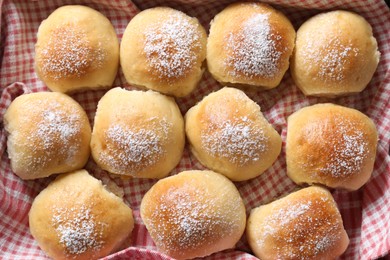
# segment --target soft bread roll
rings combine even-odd
[[[95,118],[91,142],[92,155],[96,163],[103,169],[114,174],[144,178],[164,178],[179,162],[183,152],[185,140],[184,121],[180,111],[173,98],[168,97],[153,91],[129,91],[119,88],[114,88],[106,93],[99,102]]]
[[[123,72],[128,83],[178,97],[186,96],[195,89],[202,76],[204,69],[202,65],[206,57],[206,46],[207,36],[205,31],[196,18],[192,18],[181,12],[167,7],[157,7],[142,11],[133,18],[128,25],[123,35],[120,50],[120,61]]]
[[[38,243],[42,250],[53,259],[69,259],[86,260],[97,259],[105,256],[118,249],[125,241],[129,239],[134,226],[134,222],[131,209],[118,197],[106,189],[100,181],[89,175],[87,171],[82,170],[71,173],[60,175],[45,189],[35,198],[29,213],[29,224],[31,233]]]
[[[362,17],[356,14],[345,11],[333,11],[314,16],[303,24],[297,32],[296,44],[295,49],[291,63],[291,74],[296,84],[302,91],[305,95],[318,96],[333,97],[361,92],[371,80],[379,62],[380,56],[376,40],[373,36],[372,29],[369,23]]]
[[[342,219],[335,202],[331,194],[326,189],[314,186],[300,190],[269,204],[261,206],[252,210],[248,219],[246,230],[248,242],[255,255],[263,260],[284,259],[335,259],[345,251],[349,243],[349,239],[343,225]]]
[[[40,92],[38,93],[25,94],[18,97],[11,103],[4,116],[4,127],[8,134],[7,149],[10,160],[12,171],[22,179],[33,179],[46,177],[52,174],[68,172],[82,168],[86,163],[90,154],[89,144],[91,136],[91,129],[86,113],[78,103],[65,94],[52,92]]]
[[[267,121],[261,112],[260,107],[240,90],[233,88],[224,88],[207,96],[200,102],[189,110],[185,116],[186,130],[187,137],[189,141],[191,150],[195,157],[205,166],[226,176],[233,181],[241,181],[253,178],[263,173],[266,169],[270,167],[277,158],[281,150],[282,140],[278,133]]]
[[[322,184],[334,188],[343,188],[349,190],[357,190],[368,181],[372,173],[375,161],[378,136],[376,128],[372,120],[362,113],[354,109],[331,104],[319,104],[303,108],[288,117],[288,124],[286,146],[287,173],[290,178],[298,184],[307,183],[311,184],[316,183]]]
[[[140,208],[141,217],[157,247],[164,253],[176,259],[187,259],[206,256],[219,251],[234,247],[244,232],[246,221],[246,214],[244,205],[239,193],[233,183],[223,176],[211,171],[186,171],[159,181],[143,196]]]
[[[35,69],[38,76],[52,91],[67,92],[88,88],[106,88],[111,86],[116,76],[119,64],[119,42],[117,38],[115,30],[109,20],[99,12],[85,6],[75,5],[70,5],[58,8],[45,20],[41,24],[38,30],[37,38],[37,42],[35,46]]]
[[[265,4],[248,2],[246,3],[237,3],[229,5],[212,20],[207,45],[207,61],[208,69],[214,78],[223,84],[237,86],[241,85],[258,86],[268,89],[276,87],[281,82],[282,78],[289,66],[289,59],[293,51],[295,38],[295,31],[290,21],[280,12]]]

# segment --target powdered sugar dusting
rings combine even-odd
[[[27,144],[31,150],[44,155],[42,156],[30,155],[31,160],[29,160],[32,167],[38,166],[41,167],[48,163],[55,157],[60,156],[65,159],[71,161],[75,159],[74,157],[79,150],[81,138],[81,118],[79,112],[76,108],[66,107],[65,111],[63,105],[54,100],[37,100],[32,103],[26,104],[28,110],[34,111],[34,115],[30,118],[25,118],[24,120],[26,124],[31,124],[31,119],[38,120],[30,130],[28,131],[26,136]]]
[[[364,162],[367,156],[368,148],[368,144],[366,138],[361,130],[361,126],[357,123],[344,117],[342,114],[335,114],[332,119],[332,122],[324,124],[320,133],[324,136],[319,139],[325,140],[321,144],[321,150],[325,152],[322,156],[324,162],[323,166],[318,166],[314,164],[307,165],[303,165],[303,167],[314,167],[316,170],[312,173],[315,174],[330,175],[336,178],[343,177],[359,173]],[[307,162],[316,161],[312,159],[313,154],[308,154]],[[314,142],[318,145],[318,140],[312,140],[308,139],[307,142]],[[306,130],[310,131],[312,130],[308,129]]]
[[[50,149],[56,141],[59,141],[65,143],[69,142],[69,140],[77,135],[80,130],[80,126],[75,123],[79,120],[79,116],[76,114],[67,114],[63,111],[59,110],[47,110],[43,112],[43,118],[42,123],[38,125],[38,129],[36,134],[43,142],[45,149]]]
[[[101,48],[93,48],[93,47],[87,37],[86,33],[82,31],[74,26],[61,26],[63,27],[58,27],[51,32],[48,40],[42,48],[40,52],[37,56],[42,67],[42,72],[53,79],[56,80],[73,77],[80,77],[94,68],[100,68],[103,64],[105,58],[105,54]]]
[[[228,208],[222,205],[219,198],[213,195],[206,189],[198,187],[199,184],[186,183],[181,187],[173,186],[156,199],[160,200],[153,209],[151,215],[148,219],[151,229],[158,231],[153,234],[153,238],[156,244],[167,251],[174,251],[179,253],[183,250],[189,250],[199,248],[200,246],[209,245],[220,239],[221,236],[228,236],[233,234],[239,227],[237,221],[241,212],[240,203],[239,198],[232,198]],[[237,218],[226,218],[226,215],[230,216],[237,212]]]
[[[91,249],[96,250],[100,249],[103,244],[102,235],[104,225],[102,223],[98,223],[92,213],[90,208],[84,205],[78,207],[66,208],[53,208],[54,213],[52,219],[53,226],[56,230],[59,238],[59,242],[65,246],[68,254],[77,255],[81,254]]]
[[[221,125],[216,122],[211,122],[207,129],[202,129],[201,136],[202,147],[212,156],[226,158],[232,163],[236,163],[242,165],[260,160],[262,155],[268,148],[268,139],[261,127],[257,125],[245,116],[234,119],[236,120],[227,120]]]
[[[306,64],[308,64],[310,70],[311,66],[315,66],[319,68],[317,73],[316,78],[320,79],[326,82],[336,82],[341,81],[346,78],[345,72],[345,68],[350,61],[351,57],[357,57],[360,53],[359,49],[353,46],[351,40],[347,44],[340,41],[339,37],[336,36],[326,41],[328,43],[323,46],[319,46],[315,43],[321,40],[310,37],[305,38],[307,41],[303,50],[302,48],[302,54],[306,60]]]
[[[346,176],[351,175],[360,171],[368,150],[368,145],[362,132],[358,128],[355,123],[343,118],[335,117],[337,128],[333,129],[335,137],[329,144],[331,147],[330,157],[328,159],[328,163],[322,168],[318,170],[323,173],[329,173],[335,177]]]
[[[329,203],[333,203],[323,196],[320,199],[318,196],[304,200],[297,200],[282,206],[277,202],[272,205],[271,214],[266,217],[262,222],[264,226],[259,231],[259,238],[256,242],[261,246],[271,243],[275,245],[275,249],[279,258],[298,259],[310,259],[328,250],[334,246],[340,238],[340,224],[331,213],[327,213],[325,207],[329,207]]]
[[[144,128],[137,129],[137,126],[129,126],[118,124],[110,126],[105,133],[107,148],[101,152],[100,159],[119,171],[136,175],[138,171],[147,167],[151,166],[161,159],[164,153],[164,144],[168,138],[172,124],[165,119],[160,121],[156,118],[151,118],[151,125],[148,126],[148,129]]]
[[[157,72],[158,77],[161,79],[166,79],[169,81],[179,78],[189,73],[197,59],[197,53],[193,50],[203,48],[198,40],[202,37],[198,31],[198,25],[192,24],[190,21],[191,18],[184,17],[184,15],[180,13],[174,13],[170,15],[169,19],[152,25],[145,29],[144,35],[145,37],[145,42],[144,51],[148,60],[151,72]]]
[[[226,65],[234,69],[229,71],[230,76],[238,76],[239,74],[243,74],[247,77],[251,78],[259,76],[269,78],[274,77],[278,70],[279,60],[282,54],[276,47],[276,41],[282,39],[277,35],[273,35],[269,22],[269,14],[254,14],[243,25],[242,30],[236,33],[231,32],[226,37],[226,50],[231,53],[225,61]]]

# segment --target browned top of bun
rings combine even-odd
[[[332,259],[342,254],[348,245],[348,238],[344,229],[342,219],[332,196],[326,189],[318,187],[309,187],[293,193],[269,204],[260,207],[253,210],[248,221],[248,232],[251,245],[257,256],[266,259]]]
[[[134,223],[131,209],[123,203],[122,199],[105,189],[101,182],[89,175],[87,171],[81,170],[74,172],[61,175],[57,178],[35,198],[30,211],[29,216],[30,231],[42,249],[51,257],[55,259],[96,259],[107,255],[120,246],[130,234],[133,228]]]
[[[103,66],[102,62],[104,54],[102,51],[91,46],[86,38],[86,33],[79,29],[77,25],[70,23],[66,25],[52,29],[51,32],[50,37],[45,46],[38,57],[39,57],[38,63],[42,65],[42,74],[53,80],[57,80],[63,78],[78,78],[97,68]]]
[[[306,95],[310,95],[334,97],[339,95],[343,95],[360,92],[365,88],[371,79],[377,67],[380,56],[376,40],[373,36],[372,29],[369,23],[362,17],[352,12],[337,10],[316,15],[305,22],[298,30],[296,44],[291,65],[291,71],[295,82]]]
[[[236,3],[230,5],[215,17],[211,24],[208,46],[207,60],[209,69],[212,75],[219,81],[227,83],[261,86],[269,88],[277,86],[288,67],[289,59],[294,47],[295,31],[289,20],[280,12],[268,5],[259,3]]]
[[[139,91],[135,90],[129,91],[119,88],[113,88],[100,99],[96,113],[91,141],[92,155],[97,164],[103,169],[115,174],[146,178],[161,178],[166,176],[179,162],[184,148],[185,138],[183,118],[179,109],[173,98],[161,94],[153,91]]]
[[[241,181],[256,177],[270,167],[280,153],[282,141],[279,135],[276,131],[263,115],[259,106],[242,91],[235,88],[228,88],[226,87],[206,96],[203,100],[193,107],[189,109],[185,116],[186,122],[186,132],[190,145],[191,150],[201,163],[211,169],[223,174],[232,180],[237,181]]]
[[[126,79],[130,84],[155,90],[163,93],[180,97],[189,94],[196,86],[199,81],[204,70],[202,65],[206,55],[206,46],[207,36],[205,31],[196,18],[193,18],[180,11],[166,7],[155,7],[143,11],[136,15],[129,23],[124,33],[121,44],[120,51],[121,66],[125,75]]]
[[[152,238],[160,250],[177,259],[185,259],[205,256],[221,250],[233,247],[243,233],[246,221],[245,209],[241,198],[233,183],[221,175],[210,171],[187,171],[161,180],[154,185],[143,198],[140,209],[142,218]]]
[[[55,173],[61,173],[82,168],[88,159],[90,151],[88,145],[91,135],[91,130],[87,115],[81,106],[74,100],[65,94],[52,92],[40,92],[36,93],[25,94],[18,97],[12,102],[4,116],[5,128],[9,134],[7,143],[8,153],[11,160],[11,165],[14,172],[23,179],[32,179],[46,177]]]
[[[378,136],[375,125],[367,116],[356,110],[332,104],[319,104],[301,109],[289,117],[288,122],[287,145],[286,149],[287,157],[288,174],[294,180],[299,182],[320,183],[324,184],[330,187],[343,187],[347,189],[356,189],[365,183],[370,176],[372,171],[375,158]]]
[[[40,24],[37,35],[37,41],[35,47],[35,69],[39,77],[51,90],[61,92],[69,92],[80,89],[87,88],[91,88],[110,87],[116,75],[119,63],[119,43],[114,29],[111,23],[103,14],[89,7],[78,5],[67,5],[58,8],[52,13]]]
[[[144,52],[150,68],[149,70],[150,76],[155,77],[165,82],[174,82],[179,79],[187,77],[199,63],[198,56],[204,47],[201,43],[203,29],[195,18],[192,18],[181,12],[170,8],[159,7],[161,8],[150,9],[144,12],[159,19],[154,23],[150,24],[144,28]]]

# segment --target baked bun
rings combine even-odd
[[[142,11],[133,18],[128,25],[123,35],[120,50],[120,60],[122,69],[128,83],[136,86],[154,90],[163,93],[179,97],[185,96],[194,90],[201,78],[204,71],[203,64],[206,57],[206,48],[207,36],[205,31],[196,18],[192,18],[181,12],[167,7],[157,7]]]
[[[286,146],[287,173],[290,178],[298,184],[307,183],[312,184],[319,183],[334,188],[343,188],[349,190],[356,190],[366,183],[372,174],[376,153],[378,137],[376,128],[372,120],[357,110],[332,104],[319,104],[303,108],[288,117],[288,124]]]
[[[115,31],[109,20],[99,12],[85,6],[75,5],[68,5],[57,9],[45,20],[40,25],[37,36],[37,42],[35,46],[35,70],[38,76],[51,90],[64,93],[87,88],[104,88],[111,87],[116,76],[119,64],[119,42]]]
[[[189,110],[185,116],[186,127],[186,133],[190,144],[190,148],[195,157],[205,166],[224,175],[234,181],[241,181],[250,179],[260,175],[268,168],[270,167],[277,158],[281,150],[282,140],[278,133],[267,121],[261,112],[260,107],[240,90],[233,88],[224,88],[207,96],[200,102]]]
[[[35,198],[29,213],[29,224],[31,233],[38,243],[42,250],[46,252],[52,259],[75,259],[80,260],[84,259],[89,260],[103,257],[118,249],[125,241],[130,239],[130,235],[133,229],[134,223],[131,209],[118,197],[106,189],[100,181],[89,175],[87,171],[83,170],[60,175],[45,189]]]
[[[91,142],[92,155],[96,163],[103,169],[114,174],[144,178],[164,178],[179,162],[183,152],[185,140],[184,121],[180,111],[174,99],[153,91],[129,91],[119,88],[114,88],[106,93],[99,102],[95,118]]]
[[[52,92],[41,92],[37,93],[25,94],[18,97],[11,103],[4,116],[4,127],[8,134],[7,145],[7,149],[10,160],[12,171],[22,179],[33,179],[46,177],[52,174],[68,172],[82,168],[86,163],[90,154],[89,144],[91,136],[91,129],[86,113],[78,103],[65,94]]]
[[[211,171],[186,171],[159,181],[143,196],[140,208],[141,217],[150,235],[160,251],[176,259],[187,259],[206,256],[216,252],[234,247],[243,234],[246,223],[246,214],[244,205],[239,193],[233,183],[223,176]]]
[[[215,79],[223,84],[237,86],[241,85],[258,86],[268,89],[276,87],[281,82],[282,78],[289,66],[289,59],[293,51],[295,38],[295,31],[290,21],[280,12],[265,4],[264,3],[248,3],[237,3],[229,5],[212,20],[207,45],[207,63],[209,71]]]
[[[344,228],[342,219],[332,195],[326,189],[313,186],[292,193],[287,196],[266,205],[261,206],[252,210],[249,217],[246,232],[249,245],[256,256],[263,260],[272,259],[335,259],[345,251],[349,243],[349,238]]]
[[[333,97],[361,92],[371,80],[379,62],[380,56],[376,40],[373,36],[372,29],[369,23],[362,17],[356,14],[345,11],[333,11],[314,16],[303,24],[297,32],[296,44],[295,49],[291,63],[291,74],[296,84],[302,91],[305,95],[316,96]]]

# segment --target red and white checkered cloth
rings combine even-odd
[[[302,107],[321,102],[332,102],[360,110],[373,119],[379,131],[379,142],[374,172],[369,182],[358,191],[352,192],[333,189],[332,193],[339,206],[350,240],[350,244],[342,259],[372,259],[388,254],[390,250],[390,158],[389,154],[390,128],[390,10],[382,0],[361,1],[357,0],[280,0],[268,1],[276,8],[282,11],[290,18],[296,29],[307,19],[317,13],[328,10],[342,9],[354,11],[366,18],[372,26],[382,55],[378,68],[369,86],[361,94],[329,100],[322,98],[306,97],[297,89],[288,71],[279,87],[268,91],[250,91],[246,93],[260,105],[265,115],[285,141],[286,135],[286,118],[292,113]],[[33,66],[36,35],[40,22],[58,7],[67,4],[84,4],[101,12],[111,20],[120,39],[130,19],[141,10],[160,5],[171,6],[199,19],[207,29],[211,19],[232,0],[136,0],[132,1],[120,0],[112,1],[108,0],[72,1],[48,0],[44,1],[0,0],[1,7],[0,84],[1,93],[0,106],[0,154],[1,158],[0,173],[0,259],[47,259],[29,232],[28,221],[28,213],[33,199],[54,177],[31,181],[23,181],[12,173],[6,150],[6,135],[3,124],[3,116],[7,107],[14,98],[21,94],[49,90],[36,76]],[[144,194],[157,181],[140,179],[123,180],[110,175],[98,168],[91,159],[86,166],[87,170],[96,177],[106,181],[110,179],[125,190],[125,199],[134,211],[136,224],[132,236],[131,246],[106,258],[107,259],[171,259],[159,253],[147,232],[139,215],[139,205]],[[236,183],[245,203],[248,214],[251,209],[292,191],[296,187],[286,175],[285,151],[284,146],[282,152],[275,164],[262,175],[252,180]],[[183,114],[205,95],[222,87],[206,72],[197,90],[187,97],[176,99]],[[106,91],[84,91],[71,96],[86,109],[92,125],[98,100]],[[212,255],[206,259],[254,259],[244,235],[234,250],[226,251]],[[190,169],[204,169],[198,161],[191,155],[186,147],[183,158],[171,174]],[[126,83],[121,70],[113,86],[133,88]]]

